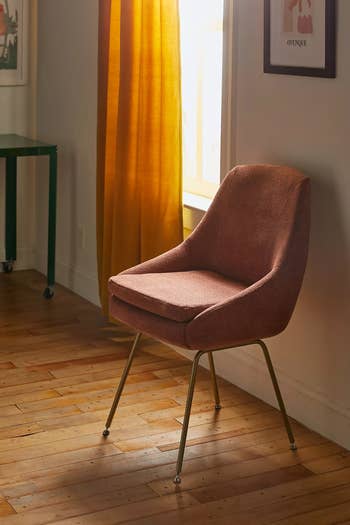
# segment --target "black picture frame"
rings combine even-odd
[[[288,75],[293,75],[315,77],[336,78],[336,0],[326,0],[325,4],[326,16],[325,41],[325,68],[312,67],[273,65],[270,58],[271,50],[271,0],[264,0],[264,73]]]

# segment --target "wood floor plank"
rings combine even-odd
[[[65,465],[71,465],[75,463],[80,463],[86,461],[95,461],[99,459],[118,455],[122,453],[114,446],[112,444],[100,447],[92,447],[54,454],[33,459],[28,459],[16,462],[9,467],[6,471],[6,467],[2,467],[1,485],[9,484],[20,481],[34,480],[40,475],[41,471],[45,471],[41,475],[46,476],[56,468]],[[9,494],[9,491],[3,490],[0,486],[0,492]]]
[[[114,461],[113,457],[105,457],[103,452],[98,462],[99,468],[97,475],[94,461],[67,464],[64,460],[62,466],[51,465],[50,469],[43,469],[35,470],[27,475],[21,473],[18,479],[27,480],[35,480],[36,486],[39,491],[59,488],[62,483],[62,474],[69,472],[65,479],[65,483],[80,483],[93,480],[97,477],[102,478],[129,473],[148,468],[169,464],[175,464],[177,456],[177,450],[160,453],[157,448],[138,451],[122,455]],[[271,454],[286,450],[286,437],[274,442],[274,438],[282,434],[275,430],[273,434],[269,431],[264,431],[247,435],[242,439],[233,438],[220,442],[217,448],[213,442],[191,447],[186,451],[186,459],[205,457],[223,452],[246,449],[243,453],[255,456],[261,453],[257,447],[258,442],[260,447],[268,446],[268,452],[262,449],[262,453]],[[70,443],[72,451],[84,446],[99,446],[98,440],[91,442],[92,436],[86,436],[91,438],[89,443],[81,440],[74,444],[72,440],[67,440],[49,445],[43,450],[43,454],[47,455],[66,450],[62,447],[62,443]],[[1,492],[7,496],[18,496],[28,494],[27,483],[20,487],[17,483],[15,486],[1,486]],[[320,442],[323,438],[311,433],[298,436],[299,446],[305,446]],[[229,462],[234,463],[236,456],[230,454],[225,457],[212,458],[218,465],[229,456]],[[37,457],[36,450],[32,448],[30,456]],[[11,484],[14,480],[13,475],[7,482]],[[52,448],[55,444],[61,445],[62,448]],[[100,445],[106,446],[107,441],[102,441]],[[24,451],[29,449],[22,449],[22,457]]]
[[[113,508],[93,514],[89,514],[81,517],[53,522],[53,525],[83,525],[83,523],[97,524],[102,523],[105,525],[115,525],[119,523],[124,523],[136,518],[146,516],[150,525],[153,521],[154,517],[158,514],[171,511],[175,508],[181,515],[181,510],[185,508],[189,508],[197,503],[192,497],[187,494],[183,494],[179,493],[168,496],[164,498],[155,498],[144,501],[140,503],[134,503],[121,506],[116,509]],[[7,525],[6,520],[3,525]]]
[[[41,470],[36,470],[29,475],[21,473],[19,479],[14,482],[12,476],[7,484],[0,486],[0,494],[7,498],[26,496],[32,493],[39,494],[43,492],[50,493],[51,497],[55,498],[63,493],[61,489],[69,485],[76,485],[84,489],[85,485],[91,487],[91,493],[103,491],[108,479],[108,487],[120,488],[120,480],[114,478],[126,474],[134,474],[136,471],[170,463],[176,460],[174,453],[170,452],[170,460],[163,452],[160,456],[158,449],[148,449],[144,451],[138,451],[127,455],[122,453],[117,460],[115,455],[101,455],[96,461],[92,459],[68,463]],[[130,487],[139,485],[138,477],[133,475],[130,480]]]
[[[300,525],[304,524],[311,525],[327,525],[339,523],[339,519],[344,524],[343,520],[350,517],[350,501],[347,501],[342,504],[333,504],[330,506],[294,516],[274,522],[275,524],[286,525]]]
[[[139,459],[139,466],[143,465],[143,468],[132,471],[136,467],[134,466],[126,470],[127,466],[123,460],[115,461],[118,458],[112,458],[113,464],[114,475],[107,477],[101,477],[84,482],[79,480],[79,487],[71,485],[71,491],[78,491],[82,495],[88,496],[108,490],[145,485],[151,481],[160,477],[166,477],[174,471],[175,456],[172,463],[166,463],[162,465],[157,465],[157,459],[156,455],[154,459],[156,466],[151,468],[147,456]],[[57,488],[43,491],[35,495],[25,496],[13,500],[9,500],[16,508],[25,505],[40,506],[44,503],[56,503],[70,498],[70,493],[64,488]],[[198,471],[206,465],[222,464],[226,462],[236,463],[245,459],[255,457],[253,451],[241,450],[231,454],[225,453],[219,457],[217,456],[209,458],[198,458],[190,460],[188,468],[192,471]],[[112,473],[107,460],[104,474],[107,472]],[[42,484],[45,484],[45,480],[41,477]],[[120,470],[124,467],[124,473]],[[106,488],[106,478],[108,481]]]
[[[258,430],[264,428],[271,428],[277,426],[280,422],[280,415],[269,409],[266,413],[242,417],[233,418],[216,422],[209,425],[207,424],[191,426],[188,433],[188,444],[200,443],[204,437],[204,441],[212,440],[214,435],[222,435],[228,432],[232,435],[240,435],[249,432],[253,429]],[[170,449],[177,449],[180,437],[180,430],[174,432],[157,435],[156,440],[151,436],[136,437],[125,440],[119,439],[116,442],[118,447],[125,452],[155,446],[159,446],[171,444]]]
[[[204,455],[216,453],[224,451],[253,446],[267,447],[274,446],[274,442],[279,441],[280,443],[283,441],[284,447],[288,446],[285,429],[280,421],[280,425],[272,428],[259,430],[255,429],[251,432],[236,435],[232,434],[219,440],[215,440],[216,435],[210,440],[205,441],[201,443],[196,443],[186,447],[186,453],[195,453],[199,451]],[[320,436],[301,427],[301,428],[294,428],[298,446],[301,439],[303,443],[309,444],[326,442],[326,440]],[[173,446],[170,447],[164,446],[157,447],[162,451],[174,450]]]
[[[24,369],[13,368],[8,370],[0,370],[0,388],[8,386],[35,382],[44,380],[53,377],[47,372],[37,372]]]
[[[74,498],[72,493],[70,500],[61,504],[44,506],[36,509],[21,512],[2,520],[2,525],[42,525],[55,522],[62,519],[64,523],[74,523],[75,519],[82,524],[86,522],[88,513],[96,513],[99,517],[103,512],[112,516],[119,515],[119,506],[129,508],[134,506],[139,501],[144,502],[145,500],[154,501],[154,495],[146,486],[141,486],[136,489],[128,489],[108,492],[105,494],[99,494],[95,497],[83,498],[78,496]],[[186,501],[191,501],[189,495]],[[113,509],[111,512],[105,509]]]
[[[110,368],[112,363],[118,362],[120,356],[121,361],[123,356],[114,352],[110,354],[92,357],[85,357],[78,359],[70,359],[70,360],[39,364],[26,367],[28,370],[37,371],[51,371],[55,377],[59,377],[61,372],[62,376],[73,374],[79,374],[80,369],[84,373],[97,369],[102,369],[102,370]],[[125,349],[125,355],[127,352]]]
[[[45,381],[40,381],[30,384],[16,385],[0,389],[0,401],[2,397],[9,398],[16,395],[37,391],[69,386],[84,383],[90,383],[89,387],[86,388],[87,391],[94,389],[94,382],[97,381],[108,378],[112,380],[111,384],[116,385],[121,375],[121,371],[124,365],[120,365],[120,368],[116,370],[114,368],[107,370],[94,371],[81,374],[72,374],[55,379],[49,379]],[[135,358],[135,366],[130,377],[143,372],[152,371],[152,366],[153,361],[149,362],[147,356],[145,359],[141,356],[138,361]],[[141,365],[137,363],[144,363],[146,359],[146,364],[149,364],[149,370],[143,369],[145,365]]]
[[[13,416],[21,415],[21,412],[19,408],[14,404],[12,405],[1,407],[0,411],[1,415],[1,420],[3,417],[5,418]]]
[[[188,510],[184,509],[181,515],[181,523],[186,524],[199,523],[197,524],[216,523],[223,525],[265,525],[270,524],[277,520],[297,513],[305,507],[299,498],[305,498],[310,507],[310,494],[314,509],[323,508],[322,502],[323,494],[328,490],[341,491],[341,499],[347,499],[350,469],[347,472],[341,471],[320,476],[313,476],[281,484],[263,489],[229,497],[222,500],[201,504]],[[177,512],[170,512],[154,517],[152,525],[178,525],[179,516]],[[130,521],[130,525],[147,525],[147,520],[141,519],[137,521]],[[181,487],[173,490],[182,491]],[[345,497],[343,491],[345,486]],[[306,523],[300,525],[307,525]]]
[[[37,422],[33,422],[27,424],[14,426],[6,428],[0,429],[0,441],[7,438],[20,437],[35,434],[41,432],[42,430],[41,426]]]
[[[28,435],[11,438],[7,438],[0,440],[0,452],[10,450],[14,447],[19,449],[23,447],[29,447],[33,445],[39,446],[44,443],[49,443],[63,439],[67,439],[87,434],[101,434],[101,422],[99,421],[94,423],[90,423],[40,432],[40,434]],[[140,436],[144,437],[153,436],[165,431],[171,432],[175,429],[180,429],[180,425],[177,421],[172,419],[164,421],[153,423],[146,425],[144,421],[140,422],[140,418],[133,416],[137,419],[137,423],[134,427],[131,420],[126,428],[125,422],[121,421],[119,427],[114,425],[115,432],[121,439],[128,440],[136,439]]]
[[[60,394],[54,390],[49,390],[35,391],[31,392],[27,392],[23,394],[18,393],[18,394],[12,396],[0,397],[0,402],[1,414],[3,414],[2,409],[7,407],[10,405],[18,405],[22,403],[29,403],[56,398],[61,398]]]
[[[106,463],[107,469],[98,474],[103,477],[101,481],[92,480],[84,483],[79,478],[79,493],[87,495],[96,493],[104,490],[106,476],[111,475],[114,469],[116,475],[109,478],[108,487],[113,488],[129,485],[137,486],[145,480],[141,479],[146,475],[148,480],[173,470],[176,454],[171,453],[163,454],[154,453],[150,456],[146,455],[128,459],[118,458],[112,458],[112,462]],[[58,488],[39,492],[36,496],[31,495],[9,500],[16,510],[20,508],[33,508],[41,505],[45,502],[51,504],[61,502],[64,498],[69,499],[69,493],[65,490]],[[247,448],[235,454],[231,452],[211,457],[211,462],[216,465],[232,463],[256,456],[255,449]],[[273,472],[274,477],[268,476],[264,486],[276,485],[276,479],[285,480],[298,479],[312,474],[302,467],[289,469],[285,476],[278,474],[282,471]],[[61,462],[67,464],[72,461],[76,462],[83,459],[83,455],[78,452],[71,454],[65,454],[48,457],[40,467],[44,468],[50,466],[54,467]],[[190,469],[200,469],[205,464],[209,469],[210,463],[207,458],[203,461],[200,457],[197,461],[189,461]],[[39,466],[35,466],[32,462],[28,461],[21,464],[22,473],[29,472],[31,468],[40,476]],[[151,465],[159,466],[170,462],[173,464],[162,469],[150,469]],[[133,477],[127,473],[130,469],[137,471]],[[43,484],[48,474],[45,470],[42,474]],[[261,476],[257,479],[259,483],[265,482]],[[140,472],[142,468],[148,467],[145,473]],[[121,480],[119,476],[123,473],[127,475]],[[192,491],[196,498],[198,492]],[[109,456],[104,453],[100,458]],[[9,493],[5,488],[5,492],[9,497]],[[74,477],[70,474],[71,482]]]
[[[93,494],[105,490],[105,480],[108,479],[108,487],[117,489],[121,487],[134,486],[167,476],[174,471],[177,452],[160,453],[155,450],[141,453],[133,453],[117,457],[114,453],[102,454],[99,458],[83,465],[84,457],[77,452],[70,454],[61,454],[63,467],[60,466],[60,454],[46,458],[44,463],[35,467],[31,461],[23,461],[19,467],[21,468],[20,476],[22,480],[33,480],[39,493],[35,496],[30,496],[31,506],[40,506],[43,501],[54,503],[58,503],[70,497],[67,490],[62,490],[62,473],[69,474],[65,479],[65,484],[78,484],[80,493]],[[219,467],[223,465],[239,463],[244,460],[260,456],[255,447],[249,447],[238,450],[206,456],[197,446],[197,450],[192,450],[187,460],[187,470],[191,472],[200,472],[204,468]],[[14,498],[13,489],[15,489],[15,497],[19,497],[15,504],[24,503],[28,505],[27,489],[25,485],[22,494],[18,491],[18,486],[12,487],[1,487],[2,494]],[[285,444],[278,441],[270,449],[270,455],[286,448]],[[301,467],[295,470],[299,478],[304,477],[307,473],[306,469]],[[301,444],[309,443],[307,435],[304,439],[299,440]],[[96,473],[96,462],[98,462],[99,469]],[[20,495],[26,496],[21,500]],[[51,470],[44,469],[50,466]],[[86,454],[91,452],[86,450]]]
[[[0,363],[0,370],[8,369],[12,369],[16,367],[15,366],[12,362],[4,362]]]
[[[226,498],[259,490],[264,490],[269,487],[271,487],[292,481],[306,478],[313,475],[306,468],[301,465],[296,465],[290,467],[282,468],[243,478],[235,479],[222,483],[216,483],[202,488],[190,490],[190,494],[195,497],[195,499],[201,503],[206,503],[214,501],[218,501]]]
[[[214,410],[212,405],[209,410],[191,414],[191,426],[195,426],[205,424],[209,424],[237,417],[246,416],[254,414],[260,414],[266,411],[270,411],[271,407],[260,401],[255,401],[251,403],[246,403],[232,407],[225,406],[225,410]],[[183,423],[183,416],[175,418],[180,422]]]
[[[332,456],[328,458],[318,458],[312,461],[305,463],[305,465],[308,469],[316,474],[320,474],[322,473],[345,468],[350,467],[350,452],[342,452],[342,453]]]
[[[14,449],[10,449],[0,453],[0,465],[6,465],[10,463],[13,463],[27,459],[38,458],[60,452],[63,452],[97,446],[102,447],[109,443],[101,437],[101,432],[97,433],[76,436],[65,439],[56,440],[45,443],[40,443],[40,447],[34,445],[23,448]]]
[[[6,501],[4,500],[0,500],[0,517],[4,518],[3,517],[15,514],[16,512],[12,506]]]
[[[53,376],[57,378],[76,376],[93,372],[99,372],[109,370],[113,371],[116,379],[120,376],[126,362],[126,358],[117,358],[114,354],[114,359],[106,362],[102,362],[81,366],[83,365],[72,365],[66,368],[61,368],[53,370],[50,368]],[[132,369],[130,371],[130,375],[137,373],[151,371],[157,376],[157,371],[164,369],[168,370],[168,367],[174,366],[178,362],[175,360],[163,360],[159,361],[159,358],[142,353],[143,354],[135,356]]]
[[[290,520],[292,519],[292,523],[306,523],[311,525],[312,521],[310,523],[308,516],[312,515],[313,511],[321,508],[323,516],[327,518],[327,508],[331,505],[338,505],[340,511],[342,511],[344,501],[348,511],[347,516],[342,512],[338,515],[341,517],[346,517],[350,515],[350,485],[328,489],[319,493],[314,493],[301,496],[290,502],[279,502],[274,504],[269,508],[265,508],[255,512],[250,518],[252,524],[254,519],[260,521],[263,525],[284,521],[286,518]],[[230,519],[226,518],[223,523],[228,525]],[[329,517],[323,524],[329,522]]]
[[[9,415],[3,414],[3,410],[11,407],[5,407],[1,410],[0,425],[0,429],[15,426],[21,424],[35,422],[42,422],[43,420],[47,420],[59,418],[65,416],[69,416],[81,413],[82,412],[77,406],[71,405],[73,406],[64,407],[60,408],[29,413],[22,413],[17,406],[15,411],[12,415],[9,411]]]
[[[158,379],[150,372],[145,372],[139,375],[144,377],[144,381],[140,380],[140,385],[133,385],[137,382],[134,375],[131,375],[125,387],[124,394],[147,391],[148,390],[156,390],[160,388],[165,388],[178,385],[174,379],[169,378],[163,379]],[[115,388],[116,384],[116,378],[98,381],[97,381],[92,385],[89,383],[85,383],[67,387],[57,388],[57,391],[62,395],[78,394],[93,390],[102,390],[110,388]]]
[[[58,285],[53,301],[47,302],[40,296],[46,280],[36,272],[26,271],[0,276],[0,525],[104,525],[120,523],[131,525],[271,525],[321,525],[350,524],[350,453],[292,420],[292,425],[299,451],[291,452],[280,412],[222,379],[218,379],[222,408],[218,413],[213,408],[213,395],[209,372],[201,367],[198,372],[181,485],[176,487],[172,481],[174,476],[191,366],[186,358],[146,336],[142,338],[108,438],[103,438],[101,434],[135,334],[121,323],[110,324],[98,308]]]
[[[328,456],[337,452],[340,448],[336,445],[327,443],[320,445],[312,446],[303,448],[297,451],[282,452],[274,455],[240,462],[239,466],[228,464],[218,468],[206,468],[205,470],[193,473],[186,473],[186,486],[190,486],[191,488],[202,487],[214,484],[218,478],[223,482],[264,472],[269,472],[278,468],[284,468],[300,464],[315,457]],[[173,480],[170,478],[152,482],[150,485],[158,494],[163,495],[173,492]]]

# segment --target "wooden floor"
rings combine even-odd
[[[98,309],[59,286],[52,302],[42,298],[43,278],[35,272],[17,272],[0,276],[0,525],[37,525],[51,523],[63,525],[104,525],[124,523],[139,525],[206,524],[249,525],[272,524],[350,524],[350,453],[294,422],[299,451],[290,452],[279,412],[236,387],[220,380],[223,409],[218,413],[214,412],[209,374],[203,369],[199,371],[181,487],[172,484],[190,369],[189,362],[169,349],[149,339],[144,339],[136,358],[109,439],[102,439],[101,433],[130,345],[122,329],[105,323]]]

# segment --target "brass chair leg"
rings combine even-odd
[[[283,419],[288,436],[291,450],[297,450],[294,436],[286,410],[277,379],[268,349],[266,345],[261,339],[257,341],[263,351],[268,369],[270,374],[273,385],[277,399]]]
[[[102,436],[107,437],[110,433],[109,429],[112,423],[119,401],[124,388],[125,383],[128,376],[133,359],[135,351],[142,334],[141,333],[137,333],[135,338],[125,367],[116,393],[109,415],[106,422],[105,429]]]
[[[181,483],[181,474],[191,411],[197,373],[200,359],[204,353],[208,353],[208,356],[212,379],[213,388],[215,399],[215,409],[221,408],[219,394],[216,377],[214,361],[212,352],[217,350],[210,351],[198,351],[193,362],[191,376],[189,384],[188,392],[182,429],[180,441],[176,469],[176,475],[174,479],[175,484]],[[294,437],[285,407],[273,366],[266,344],[260,339],[255,342],[260,346],[263,351],[283,419],[290,443],[291,450],[297,450]],[[142,334],[138,333],[135,338],[125,367],[110,411],[103,434],[104,438],[108,436],[110,432],[109,430],[111,425],[127,378],[131,367],[136,348],[138,344]]]
[[[219,393],[215,368],[213,355],[212,351],[208,353],[208,358],[210,367],[211,375],[213,390],[215,401],[215,409],[217,410],[221,409],[220,398]]]
[[[180,442],[177,461],[176,471],[176,475],[174,479],[174,483],[177,484],[181,483],[181,479],[180,475],[182,470],[183,461],[188,430],[190,416],[193,398],[195,383],[198,367],[199,361],[202,356],[205,352],[200,351],[197,352],[193,362],[191,375],[188,392],[185,411]]]

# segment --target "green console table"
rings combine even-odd
[[[6,273],[10,273],[16,260],[17,201],[17,157],[30,156],[49,156],[49,206],[48,229],[48,249],[47,272],[47,287],[44,291],[44,297],[48,299],[52,298],[54,294],[53,288],[55,280],[55,255],[56,233],[56,197],[57,175],[57,146],[44,143],[13,134],[0,135],[0,157],[6,158],[6,191],[5,204],[6,208],[5,215],[5,243],[6,261],[2,261],[3,269]]]

